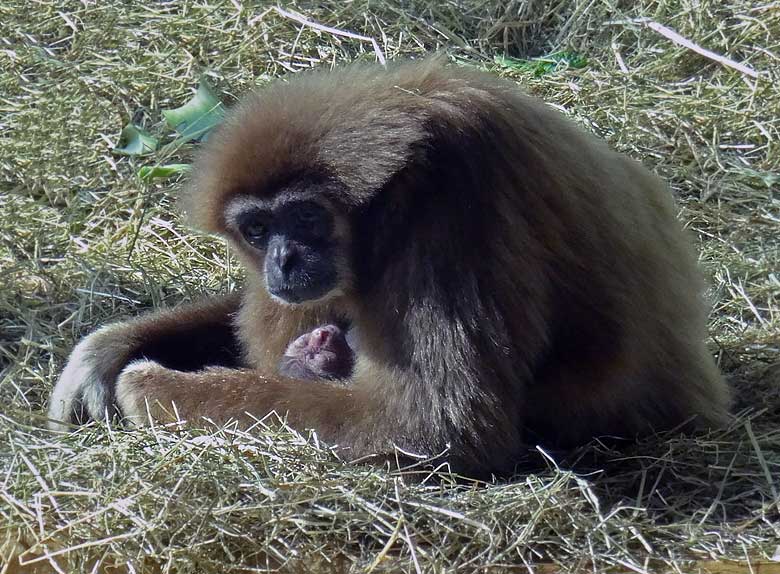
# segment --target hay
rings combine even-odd
[[[248,572],[277,567],[289,571],[502,571],[511,564],[518,572],[539,571],[649,572],[734,571],[724,560],[769,561],[780,538],[780,104],[780,6],[737,0],[594,2],[588,0],[403,2],[336,1],[287,3],[282,11],[217,0],[188,3],[7,1],[0,5],[0,432],[0,557],[22,554],[28,571],[97,572]],[[204,71],[228,104],[243,91],[289,71],[375,56],[371,41],[329,33],[286,16],[300,13],[308,21],[373,38],[387,59],[437,50],[513,78],[669,180],[683,207],[681,215],[698,239],[713,288],[712,345],[738,391],[738,415],[730,428],[709,436],[683,437],[673,433],[616,451],[598,444],[564,456],[529,451],[529,473],[510,483],[458,483],[446,473],[421,483],[377,469],[344,465],[320,443],[276,424],[246,434],[232,429],[179,430],[158,428],[127,432],[97,424],[63,436],[40,430],[41,409],[74,340],[100,324],[154,306],[233,289],[241,274],[224,243],[187,232],[173,214],[174,182],[143,184],[135,175],[148,159],[114,157],[110,151],[129,119],[159,134],[163,110],[186,102]],[[495,55],[528,58],[565,48],[587,58],[584,69],[564,66],[536,77],[532,68]],[[169,163],[190,161],[190,147],[156,158]]]

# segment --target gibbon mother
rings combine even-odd
[[[194,225],[227,238],[239,253],[248,275],[242,293],[150,314],[101,328],[77,344],[51,397],[50,419],[74,424],[118,413],[131,424],[179,417],[196,426],[202,417],[249,422],[274,410],[301,432],[311,428],[349,459],[402,451],[446,458],[458,471],[475,475],[510,472],[527,446],[568,447],[602,435],[631,437],[688,423],[705,428],[724,422],[730,395],[704,343],[706,310],[692,246],[675,217],[675,207],[667,188],[641,165],[617,153],[511,83],[478,71],[428,60],[383,67],[367,64],[302,74],[247,95],[202,148],[182,203]],[[357,341],[354,366],[346,382],[289,378],[278,373],[278,363],[291,341],[320,325],[339,324]]]

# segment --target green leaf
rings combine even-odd
[[[148,166],[141,167],[137,174],[143,181],[149,181],[153,179],[168,178],[187,172],[191,169],[191,164],[166,164],[168,165]]]
[[[538,63],[542,63],[551,66],[549,71],[553,71],[562,63],[571,68],[580,69],[586,67],[588,63],[586,58],[572,51],[562,51],[558,52],[555,52],[541,58],[534,60]]]
[[[112,151],[118,154],[132,156],[148,155],[152,153],[157,149],[159,142],[156,138],[141,128],[129,122],[122,130],[118,144]]]
[[[500,55],[494,55],[494,63],[501,67],[506,69],[519,70],[527,70],[530,66],[529,61]]]
[[[519,59],[503,56],[494,56],[494,62],[500,66],[506,68],[526,72],[531,72],[534,76],[539,77],[548,73],[555,72],[563,64],[571,68],[580,69],[585,67],[589,64],[586,58],[572,51],[558,51],[545,56],[528,60]]]
[[[224,107],[205,80],[201,80],[198,90],[192,99],[181,107],[171,110],[164,110],[162,113],[167,123],[179,133],[178,142],[182,143],[193,140],[203,140],[211,129],[222,121],[225,111]]]

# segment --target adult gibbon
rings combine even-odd
[[[705,346],[705,308],[702,283],[690,243],[676,219],[673,201],[664,185],[639,164],[612,151],[541,102],[524,94],[512,83],[481,72],[426,60],[384,68],[367,65],[302,74],[246,96],[203,147],[182,203],[193,224],[226,237],[237,249],[249,275],[242,294],[156,313],[100,329],[77,345],[51,397],[50,417],[55,421],[78,422],[117,411],[131,423],[179,416],[197,425],[200,418],[249,421],[275,410],[299,430],[312,429],[350,458],[401,450],[445,457],[461,473],[509,473],[529,443],[562,448],[602,435],[630,437],[691,422],[705,428],[725,421],[730,394]],[[279,374],[279,363],[291,341],[321,325],[336,325],[354,335],[356,351],[345,382]]]

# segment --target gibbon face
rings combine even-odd
[[[304,179],[284,186],[271,197],[261,197],[238,193],[226,205],[224,220],[230,237],[256,272],[264,278],[266,289],[273,299],[282,304],[299,304],[316,303],[344,293],[351,281],[348,260],[349,243],[347,234],[343,232],[347,226],[344,216],[335,212],[332,203],[320,197],[327,191],[328,183]]]

